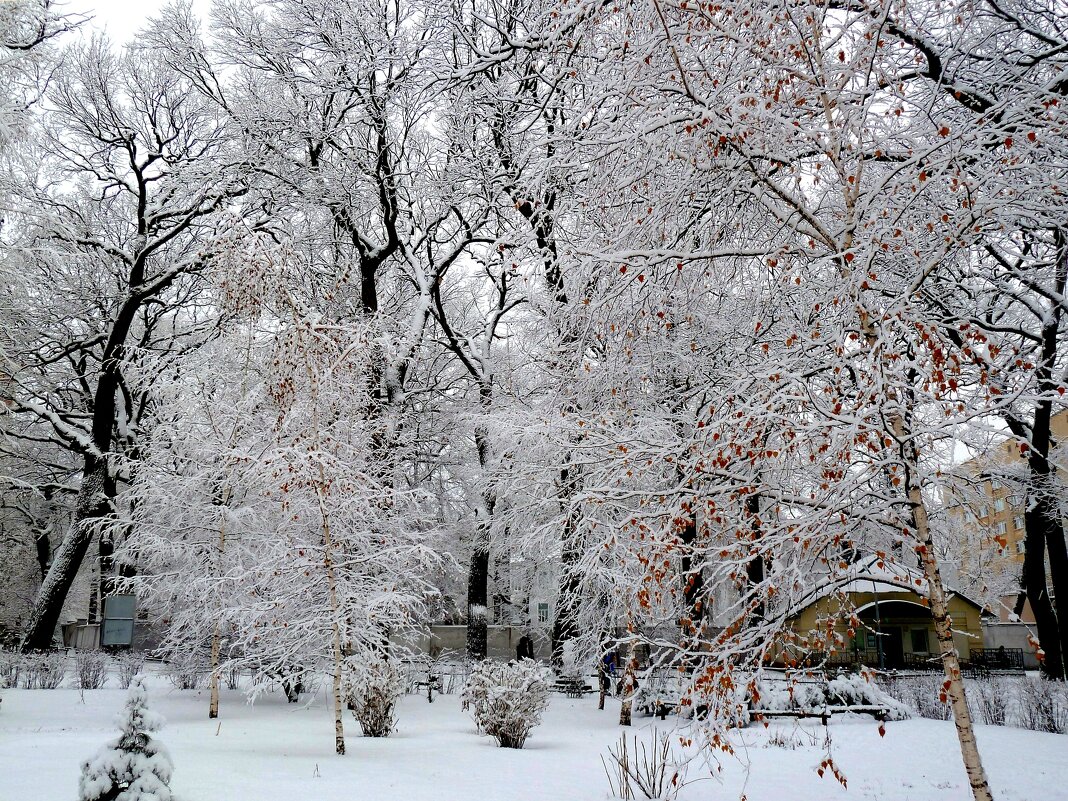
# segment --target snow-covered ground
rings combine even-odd
[[[499,749],[487,738],[479,736],[456,696],[438,696],[432,705],[416,695],[401,701],[398,732],[386,740],[362,738],[352,716],[347,718],[348,756],[334,756],[331,718],[325,695],[305,696],[309,704],[287,705],[281,693],[263,697],[250,706],[238,692],[224,693],[220,721],[207,720],[207,691],[177,691],[156,677],[150,682],[150,703],[169,721],[158,736],[169,749],[176,767],[172,787],[182,801],[351,801],[604,801],[609,789],[599,756],[620,736],[617,702],[598,712],[595,697],[572,701],[555,695],[543,720],[522,752]],[[740,759],[723,761],[719,777],[690,785],[678,796],[685,801],[717,801],[745,796],[750,801],[822,801],[826,799],[868,799],[875,801],[951,801],[970,798],[952,724],[922,719],[887,723],[885,737],[879,737],[877,724],[860,718],[834,721],[830,727],[834,759],[848,776],[848,790],[815,772],[824,755],[824,730],[819,724],[755,726],[734,736]],[[116,733],[112,722],[125,700],[124,690],[109,688],[81,693],[77,690],[4,690],[0,718],[0,801],[68,801],[75,796],[80,763]],[[980,744],[998,801],[1055,801],[1068,798],[1068,737],[1009,728],[979,727]],[[639,717],[630,732],[647,733],[653,722]],[[769,744],[773,737],[790,745]],[[695,765],[689,778],[701,774]]]

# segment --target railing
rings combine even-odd
[[[1004,648],[972,648],[968,659],[964,660],[963,667],[973,674],[984,674],[993,671],[1024,671],[1024,657],[1022,649]],[[877,668],[881,666],[878,649],[858,649],[833,653],[815,652],[808,654],[798,662],[801,667],[845,668],[860,665]],[[884,654],[883,663],[886,669],[902,669],[910,671],[940,671],[944,668],[938,654],[906,652],[898,659],[893,659]]]
[[[991,648],[971,649],[969,664],[973,670],[986,671],[1007,670],[1024,671],[1024,664],[1023,649],[998,647],[1000,648]]]
[[[941,659],[938,654],[920,653],[904,653],[904,667],[909,670],[928,671],[939,671],[943,670]]]

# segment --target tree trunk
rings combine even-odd
[[[753,627],[760,625],[766,614],[764,599],[755,591],[765,582],[765,558],[761,552],[751,557],[746,566],[747,584],[748,590],[753,593],[756,600],[749,619],[749,625]],[[750,524],[754,546],[759,542],[761,535],[759,519],[760,509],[760,499],[758,494],[752,492],[746,497],[745,508]]]
[[[1029,445],[1026,458],[1030,475],[1031,493],[1025,518],[1025,559],[1023,573],[1023,585],[1034,614],[1040,646],[1044,653],[1043,672],[1051,678],[1064,678],[1068,667],[1068,560],[1063,523],[1051,500],[1056,493],[1056,466],[1048,459],[1053,444],[1051,426],[1054,395],[1060,387],[1056,378],[1060,337],[1061,304],[1054,302],[1041,328],[1041,358],[1034,375],[1041,395],[1036,403],[1030,429],[1009,410],[1004,413],[1005,421],[1014,435]],[[1068,284],[1068,240],[1063,229],[1054,231],[1057,253],[1053,290],[1056,297],[1062,297]],[[1045,574],[1045,558],[1047,551],[1056,606],[1055,612]]]
[[[609,678],[605,669],[604,658],[603,653],[598,663],[598,685],[599,691],[598,710],[604,710],[607,690],[607,686]]]
[[[1052,523],[1047,530],[1046,542],[1053,596],[1059,629],[1060,659],[1059,667],[1052,664],[1046,672],[1051,678],[1068,679],[1068,549],[1066,545],[1064,528],[1060,520],[1051,515]]]
[[[578,624],[576,617],[575,601],[581,588],[581,578],[574,569],[581,556],[580,545],[577,541],[578,533],[578,516],[576,511],[569,508],[571,499],[578,489],[577,465],[569,465],[561,470],[561,499],[565,507],[566,517],[562,533],[561,571],[551,638],[551,660],[554,668],[560,669],[563,665],[565,643],[578,636]]]
[[[684,637],[699,633],[704,612],[702,601],[704,590],[704,577],[700,566],[694,567],[693,548],[696,541],[698,529],[696,513],[689,510],[686,517],[685,524],[680,534],[680,541],[684,547],[680,561],[684,615],[690,622],[693,631],[683,631]]]
[[[221,638],[220,623],[216,621],[213,632],[211,647],[211,667],[209,713],[209,719],[214,719],[218,717],[219,701],[219,669],[221,645]],[[217,558],[218,560],[217,573],[221,575],[222,571],[222,556],[225,548],[226,536],[226,509],[230,496],[230,487],[227,486],[220,504],[220,517]],[[230,443],[232,447],[234,437],[231,433]]]
[[[1045,554],[1047,546],[1047,533],[1051,527],[1046,513],[1040,508],[1043,504],[1039,501],[1025,512],[1025,547],[1022,577],[1023,588],[1035,619],[1035,628],[1043,655],[1041,662],[1042,671],[1049,678],[1064,678],[1065,672],[1062,643],[1062,628],[1055,613],[1047,582],[1045,563]]]
[[[343,712],[344,706],[342,688],[342,671],[343,663],[340,628],[336,620],[333,626],[333,650],[334,667],[332,692],[333,690],[333,702],[335,737],[335,750],[338,755],[344,755],[346,751],[343,722]]]
[[[633,698],[636,686],[636,674],[637,660],[636,641],[632,638],[628,646],[627,664],[625,670],[623,684],[623,702],[621,707],[619,724],[623,726],[630,726],[632,722],[632,712]]]
[[[907,467],[909,474],[908,493],[925,575],[928,582],[930,605],[946,679],[942,686],[953,710],[956,730],[965,768],[975,801],[994,801],[981,760],[967,703],[966,694],[958,657],[953,641],[952,624],[945,591],[940,574],[934,544],[920,487],[914,471],[915,461],[909,458]]]
[[[967,702],[958,656],[953,641],[952,626],[945,589],[941,578],[935,546],[923,495],[919,472],[920,456],[919,447],[905,416],[912,408],[912,389],[918,377],[910,369],[907,374],[908,382],[904,388],[906,397],[903,412],[894,402],[893,392],[886,397],[892,404],[884,410],[890,431],[899,445],[899,456],[904,469],[905,489],[918,552],[928,585],[929,602],[940,650],[945,680],[943,684],[944,692],[951,704],[962,758],[975,801],[994,801],[982,763]],[[872,322],[873,316],[860,305],[858,315],[866,345],[875,353],[880,349],[880,338]]]
[[[46,578],[51,564],[52,559],[50,533],[50,527],[46,525],[37,529],[34,538],[35,551],[42,582]]]
[[[214,719],[218,717],[219,703],[219,667],[221,644],[221,640],[219,624],[216,622],[213,633],[211,647],[210,701],[209,702],[209,719]]]
[[[575,617],[574,600],[580,590],[580,579],[574,572],[572,566],[576,560],[565,556],[562,560],[561,569],[563,576],[557,597],[555,614],[551,636],[551,661],[554,668],[558,669],[563,668],[565,644],[569,641],[575,639],[578,634],[578,626]]]
[[[86,455],[73,521],[67,534],[52,560],[50,567],[38,592],[21,647],[24,652],[50,649],[66,598],[95,534],[95,525],[110,512],[113,489],[106,460]]]
[[[336,753],[343,756],[346,752],[343,721],[344,700],[342,687],[344,654],[341,627],[342,612],[338,599],[336,575],[333,556],[334,546],[329,517],[326,508],[323,495],[327,486],[324,467],[320,461],[319,470],[319,485],[317,489],[317,497],[322,524],[321,532],[324,548],[324,564],[327,580],[328,598],[332,620],[332,653],[334,666],[332,687]],[[318,439],[318,418],[315,422],[316,435]]]
[[[481,541],[481,534],[479,534],[480,541],[476,543],[475,551],[472,553],[468,576],[467,603],[467,626],[466,645],[468,658],[475,661],[485,660],[487,653],[487,589],[489,554],[487,545]]]

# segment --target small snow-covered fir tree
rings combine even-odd
[[[125,707],[118,721],[121,731],[120,736],[106,745],[91,759],[83,763],[78,796],[79,801],[172,801],[173,797],[169,787],[173,766],[166,749],[147,733],[159,729],[163,724],[163,718],[147,708],[147,693],[142,676],[136,676],[131,684]]]

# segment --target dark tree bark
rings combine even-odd
[[[703,605],[704,577],[700,565],[695,567],[692,548],[697,539],[698,527],[696,513],[692,511],[687,511],[684,525],[679,536],[680,542],[684,547],[680,561],[684,613],[695,633],[699,628],[705,612]]]
[[[1044,652],[1043,671],[1050,678],[1065,679],[1068,662],[1068,552],[1060,510],[1054,500],[1056,492],[1056,466],[1048,458],[1054,445],[1051,424],[1054,411],[1052,399],[1059,387],[1055,372],[1060,342],[1063,308],[1055,303],[1041,330],[1041,361],[1036,367],[1037,387],[1040,393],[1030,426],[1008,411],[1002,414],[1011,432],[1026,445],[1026,460],[1029,476],[1029,495],[1025,519],[1025,554],[1022,583],[1036,621],[1036,628],[1040,646]],[[1061,298],[1068,284],[1068,238],[1063,230],[1055,231],[1056,263],[1053,291]],[[1047,584],[1045,563],[1048,552],[1052,597]]]
[[[489,553],[486,547],[476,546],[476,550],[472,553],[468,574],[467,605],[467,627],[466,642],[467,656],[473,660],[480,661],[486,659],[487,649],[487,592]]]
[[[578,540],[578,514],[574,509],[565,510],[566,516],[561,536],[562,542],[561,571],[551,638],[551,663],[556,670],[563,666],[564,649],[565,643],[576,638],[579,634],[575,603],[581,589],[581,577],[575,568],[581,556],[580,544]],[[576,494],[578,484],[575,474],[578,466],[570,465],[561,470],[561,500],[567,502]]]
[[[94,536],[94,525],[111,511],[114,494],[114,485],[105,460],[86,456],[81,485],[76,504],[74,520],[68,533],[53,559],[37,596],[22,644],[23,652],[51,649],[61,611],[77,572],[85,557]]]
[[[37,529],[34,538],[35,553],[42,580],[47,576],[52,561],[51,540],[49,533],[49,528],[45,526]]]

